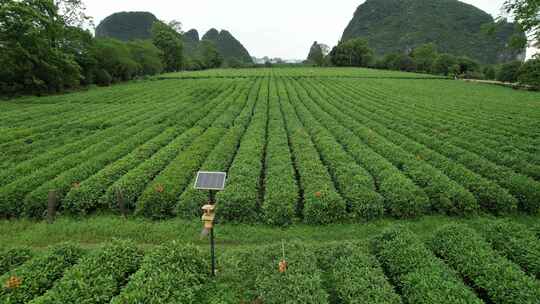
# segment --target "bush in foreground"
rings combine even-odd
[[[537,303],[540,298],[540,283],[526,274],[517,266],[495,252],[488,243],[484,240],[473,230],[463,225],[452,224],[439,229],[433,237],[430,243],[432,250],[446,261],[451,267],[455,269],[464,277],[468,278],[475,287],[483,293],[489,302],[502,304],[511,303]]]
[[[442,304],[451,303],[471,303],[479,304],[484,303],[475,296],[474,292],[465,285],[456,274],[431,252],[413,233],[403,226],[397,226],[386,229],[372,241],[372,249],[385,270],[385,272],[400,290],[403,298],[408,303],[420,303],[431,304],[438,303]]]
[[[18,266],[22,264],[28,260],[32,258],[33,255],[30,249],[25,247],[20,248],[14,248],[3,250],[0,254],[0,275],[4,274],[5,272],[9,271]]]
[[[129,282],[119,295],[112,300],[111,304],[146,303],[150,304],[157,303],[204,303],[205,293],[204,286],[209,280],[209,267],[206,258],[198,248],[193,245],[183,245],[176,242],[172,242],[161,246],[154,250],[145,257],[139,270],[131,278]]]
[[[82,255],[83,251],[80,247],[70,244],[63,244],[51,248],[46,254],[35,258],[0,277],[0,282],[6,282],[12,278],[13,286],[3,285],[0,290],[0,303],[5,304],[12,304],[27,303],[36,297],[41,295],[51,288],[55,282],[63,276],[64,272],[76,263]]]
[[[125,241],[115,241],[103,248],[81,259],[80,263],[68,270],[61,280],[43,296],[36,299],[31,302],[33,304],[84,303],[88,304],[93,303],[109,303],[112,297],[119,293],[121,287],[126,283],[129,276],[136,271],[139,266],[142,259],[142,253],[137,248],[134,243]]]

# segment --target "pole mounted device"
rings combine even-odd
[[[199,171],[196,178],[194,188],[200,190],[209,190],[209,200],[207,204],[202,207],[203,213],[202,217],[203,225],[203,230],[201,234],[203,236],[210,234],[211,268],[212,276],[215,276],[215,253],[214,230],[215,213],[216,209],[214,198],[214,192],[224,190],[226,178],[226,173],[222,172],[215,172]]]

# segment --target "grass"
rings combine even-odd
[[[98,215],[82,219],[69,217],[62,217],[52,224],[22,219],[18,220],[0,220],[0,247],[28,246],[37,251],[43,250],[47,246],[67,241],[74,241],[87,248],[99,247],[103,243],[115,238],[133,240],[141,247],[147,249],[171,240],[175,240],[186,243],[193,243],[199,246],[206,246],[208,241],[199,237],[203,225],[198,221],[189,221],[178,219],[157,222],[141,219],[124,219],[118,216],[106,215]],[[325,226],[310,226],[302,224],[293,225],[287,228],[277,228],[259,224],[217,224],[216,229],[216,243],[219,248],[224,250],[265,245],[278,242],[282,240],[300,240],[310,243],[322,243],[339,241],[367,239],[376,234],[386,227],[397,223],[404,224],[421,237],[428,237],[436,228],[449,223],[464,223],[479,228],[484,222],[494,218],[490,216],[481,216],[469,218],[453,218],[445,216],[427,216],[418,220],[404,220],[384,219],[367,223],[347,224],[336,224]],[[517,215],[508,218],[531,227],[540,222],[540,216]]]

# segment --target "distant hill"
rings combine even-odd
[[[152,13],[146,12],[120,12],[111,15],[104,19],[96,28],[96,37],[110,37],[125,41],[136,39],[151,39],[151,29],[154,22],[159,20]],[[219,31],[212,28],[201,38],[213,42],[226,62],[230,60],[235,59],[240,62],[249,64],[253,62],[249,53],[241,43],[229,32],[225,30]],[[196,57],[200,40],[199,34],[196,29],[192,29],[183,34],[184,50],[187,57]]]
[[[191,57],[195,56],[197,52],[198,46],[200,40],[198,31],[196,29],[192,29],[184,33],[183,38],[184,46],[184,50],[185,54],[189,57]]]
[[[252,59],[249,53],[245,47],[229,32],[225,30],[218,32],[216,29],[212,28],[201,38],[204,40],[208,40],[214,42],[218,50],[225,60],[226,61],[233,59],[235,59],[243,63],[253,63]]]
[[[421,44],[432,42],[438,46],[439,52],[445,52],[457,55],[464,55],[484,63],[497,63],[523,58],[526,49],[520,50],[511,49],[507,47],[512,35],[525,35],[514,28],[514,24],[508,23],[495,24],[492,16],[474,6],[455,0],[368,0],[357,8],[353,18],[345,30],[341,40],[347,40],[360,37],[366,38],[377,55],[399,52],[406,52]],[[486,28],[495,29],[489,32]]]
[[[146,12],[120,12],[111,15],[104,19],[96,28],[96,37],[110,37],[125,41],[136,39],[151,39],[151,29],[154,22],[158,20],[152,13]]]

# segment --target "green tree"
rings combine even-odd
[[[142,40],[135,40],[127,43],[130,53],[132,59],[137,62],[139,66],[138,75],[155,75],[161,73],[163,70],[163,65],[160,59],[163,53],[154,45],[150,41]]]
[[[359,66],[366,67],[370,65],[373,61],[373,50],[369,47],[367,41],[364,39],[359,38],[355,39],[352,39],[345,42],[341,42],[334,48],[330,54],[332,63],[337,66]]]
[[[62,17],[58,14],[58,10],[52,1],[42,0],[24,0],[20,1],[0,0],[0,85],[1,93],[11,93],[20,92],[33,93],[56,92],[78,85],[81,78],[80,68],[75,60],[74,56],[65,51],[66,40],[66,25]]]
[[[540,41],[540,1],[536,0],[506,0],[504,6],[504,7],[508,13],[513,14],[516,22],[520,25],[522,29],[526,32],[532,33],[531,39],[538,41]]]
[[[431,73],[433,65],[433,63],[437,58],[438,54],[436,45],[433,43],[424,44],[419,46],[412,51],[411,56],[415,62],[418,71],[422,72]]]
[[[94,26],[92,17],[86,15],[86,6],[82,0],[54,0],[54,3],[58,10],[59,14],[63,19],[66,25],[79,28],[90,27]]]
[[[514,61],[501,65],[501,66],[497,74],[497,80],[505,82],[510,82],[512,83],[517,82],[519,74],[520,69],[522,65],[523,64],[519,61]]]
[[[312,63],[318,66],[322,66],[324,64],[324,60],[325,56],[323,52],[323,50],[320,44],[316,41],[315,41],[311,47],[308,56],[307,60],[311,63]]]
[[[223,58],[217,49],[216,45],[212,41],[206,40],[201,40],[199,45],[199,49],[200,59],[202,63],[204,68],[216,68],[220,67],[223,63]]]
[[[488,65],[483,68],[483,72],[485,79],[492,80],[494,80],[496,77],[496,70],[492,65]]]
[[[447,76],[452,74],[456,72],[456,69],[457,61],[456,57],[450,54],[440,54],[435,60],[433,63],[432,70],[433,73]],[[459,73],[459,66],[457,66],[457,69]]]
[[[131,54],[128,45],[118,40],[110,38],[104,38],[102,39],[97,39],[95,44],[94,53],[95,58],[98,60],[98,69],[106,71],[112,78],[113,82],[126,81],[131,79],[136,75],[141,66],[131,58]],[[104,74],[101,70],[100,73],[100,77]]]
[[[479,67],[479,63],[468,57],[464,56],[459,56],[461,57],[457,57],[456,62],[459,66],[459,73],[462,74],[466,74],[466,73],[478,71]]]
[[[183,43],[181,34],[176,31],[179,29],[174,29],[160,21],[156,21],[152,27],[152,40],[154,45],[163,52],[161,56],[165,71],[170,72],[174,72],[180,70],[183,65]]]
[[[537,56],[533,59],[529,60],[522,65],[519,70],[518,75],[518,81],[523,84],[530,85],[536,89],[540,89],[540,57]]]

